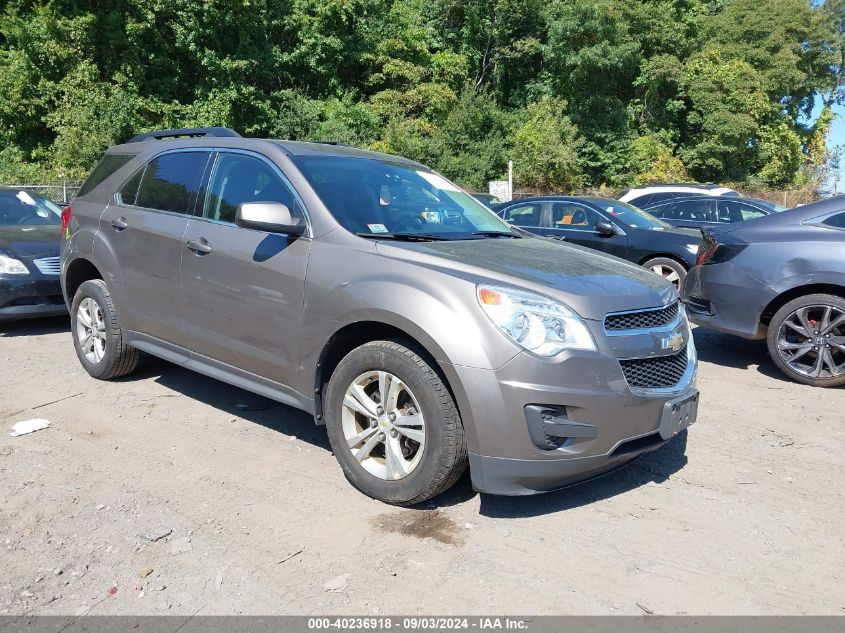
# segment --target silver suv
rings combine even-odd
[[[473,486],[480,491],[513,496],[551,490],[604,473],[662,445],[696,419],[696,354],[685,313],[671,282],[625,261],[513,229],[466,192],[417,162],[332,144],[246,139],[227,129],[209,128],[154,132],[109,149],[63,217],[62,288],[70,310],[75,349],[82,365],[94,378],[111,379],[132,372],[142,351],[314,414],[316,424],[325,424],[332,448],[348,481],[366,494],[392,504],[417,504],[448,489],[469,465]]]

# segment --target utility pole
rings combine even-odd
[[[509,201],[513,199],[513,161],[509,159],[508,164],[508,193]]]

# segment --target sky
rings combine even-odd
[[[833,109],[837,116],[832,125],[831,132],[828,141],[830,147],[845,146],[845,106],[838,106]],[[845,160],[842,160],[840,165],[838,190],[840,194],[845,190]],[[830,185],[832,191],[833,182],[835,175],[832,175]]]

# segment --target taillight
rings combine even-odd
[[[69,206],[64,207],[61,213],[61,232],[64,237],[68,238],[68,228],[71,216],[72,210],[70,204]]]
[[[696,266],[700,266],[710,259],[715,253],[718,247],[718,244],[711,234],[704,233],[703,238],[699,245],[696,261]]]
[[[748,243],[732,237],[728,234],[720,234],[720,241],[710,233],[703,233],[703,238],[698,249],[696,261],[696,266],[724,263],[732,259],[747,247]]]

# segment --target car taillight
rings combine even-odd
[[[704,233],[703,238],[699,245],[696,260],[696,266],[700,266],[713,257],[718,247],[718,244],[711,234]]]
[[[64,237],[68,237],[67,233],[72,211],[71,206],[69,205],[62,210],[61,215],[61,232]]]
[[[728,234],[721,234],[718,239],[712,234],[705,232],[697,253],[696,266],[724,263],[732,259],[747,247],[748,243],[732,237]]]

